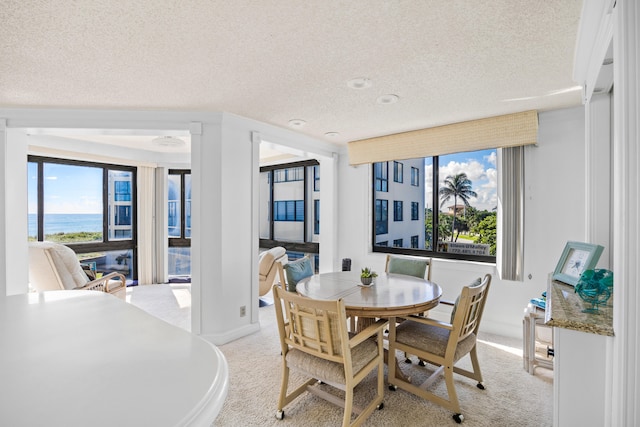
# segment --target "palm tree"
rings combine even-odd
[[[453,241],[454,231],[456,223],[457,205],[458,198],[464,203],[465,207],[469,207],[469,199],[472,197],[477,197],[477,193],[472,190],[472,183],[467,177],[466,173],[459,173],[459,174],[447,176],[444,182],[444,186],[439,189],[439,193],[441,201],[441,208],[453,195],[454,201],[453,218],[451,232],[451,241]]]

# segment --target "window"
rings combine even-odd
[[[319,165],[317,165],[313,167],[314,185],[314,189],[313,187],[314,192],[319,192],[320,190],[320,172]]]
[[[304,167],[292,167],[294,168],[279,169],[274,171],[274,182],[289,182],[300,181],[304,180]]]
[[[308,255],[313,258],[319,253],[320,212],[320,166],[317,160],[311,159],[289,163],[277,164],[260,167],[259,184],[259,246],[261,251],[277,246],[284,247],[291,259],[292,254]]]
[[[278,201],[274,202],[274,221],[304,221],[304,200],[289,200],[287,201]]]
[[[374,175],[375,189],[376,191],[387,192],[388,190],[388,162],[383,162],[379,163],[374,163]]]
[[[403,164],[399,162],[395,161],[394,162],[394,182],[403,183]]]
[[[314,234],[318,235],[319,234],[320,222],[320,200],[315,199],[317,200],[314,200]]]
[[[394,201],[394,221],[403,221],[403,202],[401,201]]]
[[[136,212],[134,202],[136,198],[136,171],[133,167],[35,156],[28,156],[28,238],[32,241],[53,241],[65,244],[75,251],[81,261],[96,265],[97,270],[104,273],[116,271],[122,273],[130,280],[137,279],[136,262]]]
[[[383,234],[387,234],[388,230],[388,200],[375,200],[375,234],[378,235]]]
[[[173,169],[168,172],[167,204],[168,224],[168,276],[187,276],[191,274],[190,264],[191,228],[191,174],[190,170],[183,170]]]
[[[420,185],[419,180],[420,172],[419,174],[419,169],[415,167],[411,167],[411,185],[414,186],[418,186]]]
[[[131,185],[132,173],[127,171],[115,170],[108,169],[108,179],[109,185],[108,192],[109,196],[108,200],[109,220],[109,239],[127,239],[132,237],[132,208]]]
[[[497,149],[478,151],[415,159],[405,159],[401,162],[394,162],[394,179],[400,164],[411,169],[411,187],[396,186],[386,187],[382,184],[387,162],[374,163],[372,181],[374,192],[374,236],[386,233],[395,248],[403,247],[398,243],[405,240],[411,242],[410,247],[392,253],[401,253],[459,259],[495,262],[496,246],[497,168],[496,163]],[[383,214],[386,210],[381,197],[384,192],[384,198],[393,198],[393,210],[394,220],[390,225]],[[411,204],[411,223],[402,224],[404,201]],[[383,252],[389,251],[374,240],[373,250]]]
[[[388,241],[381,241],[383,242],[379,242],[376,244],[377,246],[388,247]]]

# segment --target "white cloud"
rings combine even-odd
[[[447,176],[452,176],[464,172],[471,181],[473,189],[477,193],[477,197],[469,199],[470,205],[480,210],[487,210],[491,211],[497,204],[497,171],[494,167],[485,169],[484,165],[476,160],[471,160],[468,162],[457,162],[451,161],[447,165],[441,166],[439,176],[440,182],[438,188],[442,187],[443,183]],[[431,206],[432,189],[427,188],[425,194],[425,198],[427,202],[427,206]],[[426,180],[429,180],[432,173],[432,164],[425,167]],[[495,152],[490,155],[485,157],[489,163],[495,165]]]
[[[49,180],[56,180],[59,178],[56,176],[47,176],[46,179]]]
[[[497,158],[497,151],[492,151],[490,155],[484,157],[486,161],[494,166],[496,166]]]

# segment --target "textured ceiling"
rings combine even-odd
[[[45,107],[68,108],[225,111],[286,128],[290,119],[306,120],[298,132],[336,143],[530,109],[546,110],[580,104],[580,90],[572,80],[574,50],[582,2],[574,0],[514,0],[458,1],[404,0],[302,1],[266,0],[139,0],[135,1],[75,0],[3,0],[0,9],[0,107]],[[346,81],[359,77],[371,79],[372,87],[358,90],[349,88]],[[397,94],[399,102],[380,106],[375,99],[386,94]],[[339,132],[339,137],[326,137],[326,132]]]

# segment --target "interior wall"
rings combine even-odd
[[[477,277],[489,273],[493,275],[491,288],[484,315],[482,327],[484,331],[521,338],[523,311],[530,299],[538,296],[546,290],[548,273],[553,271],[567,240],[585,241],[584,199],[585,154],[584,139],[584,111],[582,107],[539,113],[539,144],[527,148],[525,156],[525,281],[521,282],[499,280],[494,264],[434,259],[432,279],[442,287],[444,299],[455,299],[461,288]],[[345,162],[340,162],[339,177],[338,258],[352,258],[352,270],[368,266],[384,272],[385,254],[371,252],[371,165],[350,166]],[[445,309],[435,309],[434,316],[447,316]]]

